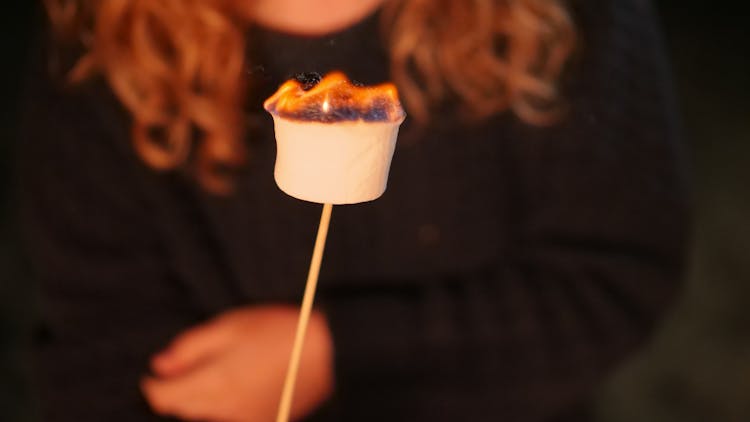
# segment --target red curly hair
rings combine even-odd
[[[228,5],[227,0],[44,0],[51,22],[61,40],[83,44],[85,52],[69,75],[72,82],[79,81],[97,72],[105,77],[114,92],[133,117],[132,138],[139,156],[154,169],[172,169],[185,165],[192,155],[198,181],[211,192],[227,192],[232,183],[219,168],[241,164],[246,153],[243,149],[241,115],[244,88],[243,71],[245,64],[245,23]],[[392,63],[391,73],[411,116],[421,123],[428,122],[432,108],[450,97],[458,99],[462,111],[478,119],[509,110],[530,124],[547,124],[555,119],[558,98],[557,81],[575,43],[575,29],[563,0],[390,0],[385,3],[382,16]]]

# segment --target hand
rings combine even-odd
[[[272,422],[275,418],[293,342],[299,311],[295,308],[280,306],[242,308],[227,312],[209,322],[192,328],[179,335],[168,348],[153,357],[151,364],[154,375],[143,379],[141,388],[149,404],[156,413],[192,420],[216,422]],[[322,314],[314,312],[310,320],[300,365],[291,414],[292,419],[299,419],[311,413],[330,395],[333,385],[332,342],[327,323]]]

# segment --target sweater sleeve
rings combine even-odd
[[[36,85],[30,89],[19,155],[20,212],[26,256],[30,262],[39,296],[40,321],[35,343],[35,387],[44,421],[119,421],[148,420],[153,419],[139,391],[138,381],[147,370],[148,357],[185,324],[174,285],[169,283],[169,272],[150,211],[151,207],[138,187],[137,162],[127,142],[127,119],[114,102],[102,101],[106,96],[92,84],[72,90],[53,88],[41,76],[33,81]]]
[[[666,68],[651,9],[641,0],[601,2],[580,11],[582,54],[571,76],[568,99],[569,113],[563,122],[551,128],[531,128],[518,124],[513,133],[515,235],[509,252],[500,258],[495,267],[416,282],[364,292],[353,288],[328,291],[323,299],[335,342],[338,401],[333,402],[348,420],[476,420],[551,421],[583,401],[613,368],[645,342],[680,287],[688,215],[682,164]]]

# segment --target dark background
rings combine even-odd
[[[0,421],[15,422],[33,421],[33,406],[26,392],[25,375],[27,368],[23,346],[29,333],[28,326],[31,319],[31,287],[24,283],[17,262],[17,248],[12,244],[14,225],[8,217],[10,174],[13,140],[16,135],[21,83],[33,29],[34,17],[37,13],[35,0],[12,1],[13,7],[7,7],[0,15],[0,27],[3,31],[0,40],[0,121]]]
[[[750,252],[750,194],[750,120],[750,53],[747,17],[729,1],[663,0],[656,2],[671,62],[685,128],[687,150],[691,159],[695,210],[695,225],[687,289],[647,349],[622,368],[601,390],[596,402],[600,422],[750,421]],[[0,142],[0,305],[0,420],[14,422],[32,420],[33,404],[25,393],[24,374],[27,368],[22,347],[28,333],[28,323],[32,314],[31,287],[18,282],[16,250],[8,241],[14,228],[6,216],[7,210],[11,139],[15,136],[20,86],[34,20],[34,1],[25,0],[3,15],[1,99]]]

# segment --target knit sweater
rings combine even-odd
[[[663,52],[650,7],[642,0],[579,1],[574,15],[581,33],[578,53],[563,82],[567,114],[556,126],[534,127],[505,112],[476,124],[463,123],[447,108],[420,132],[407,120],[394,157],[387,191],[378,201],[335,208],[319,286],[318,303],[327,316],[334,341],[336,393],[315,419],[322,421],[582,421],[583,415],[567,416],[583,404],[616,365],[644,343],[680,286],[687,221],[686,191],[675,115]],[[49,75],[43,59],[30,75],[19,161],[20,212],[26,255],[33,267],[42,309],[37,337],[36,382],[45,421],[155,421],[138,390],[138,380],[147,370],[148,358],[181,331],[225,310],[262,303],[296,303],[300,300],[321,206],[289,198],[276,188],[273,178],[275,147],[271,117],[262,112],[261,101],[295,73],[340,70],[366,85],[389,80],[387,55],[378,34],[377,13],[347,29],[320,37],[306,37],[258,27],[249,31],[248,74],[252,91],[247,106],[249,161],[236,175],[236,192],[226,197],[204,192],[184,171],[156,172],[139,160],[131,144],[129,116],[101,79],[68,88]]]

